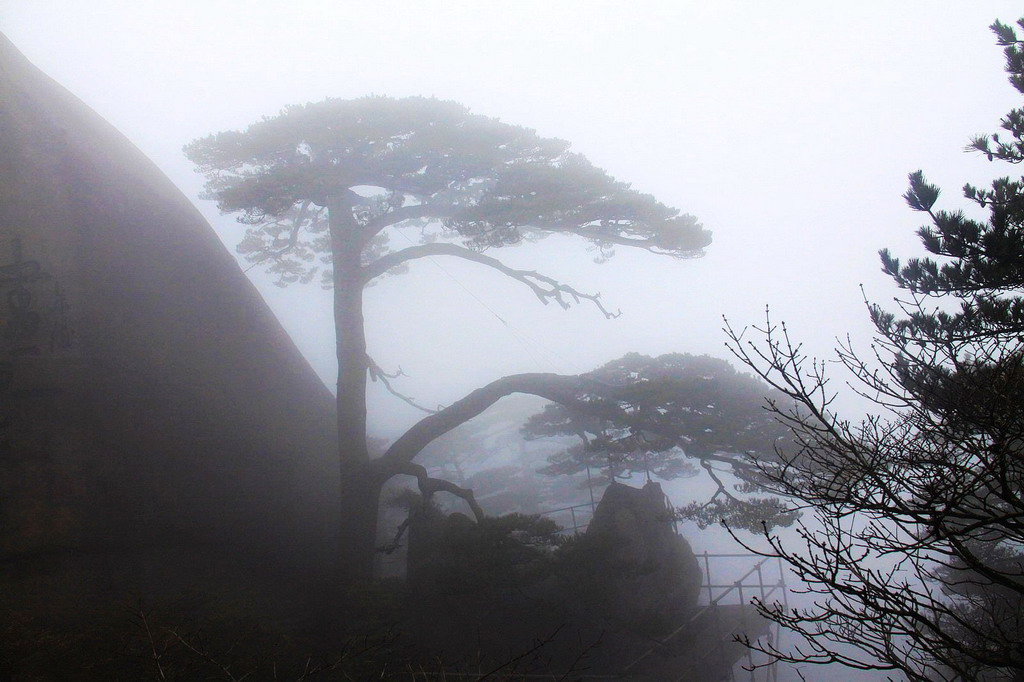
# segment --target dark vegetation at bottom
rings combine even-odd
[[[20,608],[0,607],[8,617],[0,632],[0,680],[513,680],[535,675],[567,680],[613,677],[651,649],[652,642],[679,627],[694,611],[701,572],[686,542],[672,531],[660,487],[652,484],[641,490],[618,485],[610,487],[587,534],[561,539],[549,519],[513,514],[476,524],[461,515],[425,510],[410,527],[410,572],[407,580],[390,579],[331,594],[330,586],[305,584],[280,576],[261,577],[192,557],[194,572],[188,589],[164,589],[163,595],[145,599],[54,596],[59,579],[37,588],[33,599],[23,592]],[[654,667],[678,671],[688,654],[666,647],[627,679],[662,679],[643,675]],[[165,588],[182,569],[165,565],[172,555],[160,554],[156,563],[164,562],[156,579]],[[617,529],[626,518],[636,523],[620,537]],[[16,586],[8,575],[0,589]],[[43,594],[50,599],[47,608],[39,608]]]
[[[590,659],[602,649],[601,625],[551,625],[558,617],[539,618],[526,602],[514,608],[515,599],[506,599],[501,611],[482,614],[496,626],[489,632],[462,628],[467,623],[460,614],[436,613],[437,601],[419,604],[398,580],[371,585],[359,594],[346,597],[347,607],[337,623],[326,622],[318,614],[285,623],[248,603],[228,602],[219,596],[196,592],[169,599],[115,603],[105,607],[80,609],[59,620],[24,613],[9,614],[0,632],[0,680],[346,680],[521,679],[522,675],[555,673],[551,679],[578,679],[590,669]],[[431,647],[461,631],[466,638],[458,646],[435,652]],[[503,648],[494,644],[495,637],[503,637],[511,627],[516,643]],[[525,620],[531,612],[539,627],[534,635],[525,639],[520,636],[532,626]],[[484,608],[485,596],[463,600],[463,605]]]

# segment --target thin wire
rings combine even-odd
[[[555,352],[527,334],[527,333],[517,329],[501,316],[475,293],[432,257],[427,255],[426,259],[439,269],[462,289],[482,307],[493,315],[506,329],[514,339],[518,342],[540,362],[557,368],[557,364],[551,362],[551,358],[563,364],[578,370],[578,366],[570,360]],[[399,229],[394,230],[412,245],[416,245],[406,234]],[[546,360],[538,354],[537,349],[548,354],[550,358]]]
[[[487,311],[504,326],[511,336],[540,363],[549,365],[557,369],[558,362],[579,372],[579,366],[564,356],[552,350],[536,339],[525,332],[516,328],[500,315],[474,292],[432,257],[428,256],[425,258],[441,271],[483,308]],[[247,273],[257,266],[265,263],[270,258],[264,257],[245,268],[242,273]],[[399,229],[394,230],[413,246],[417,245],[406,234]],[[547,360],[539,353],[538,349],[550,356]],[[556,362],[551,362],[553,358]]]

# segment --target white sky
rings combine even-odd
[[[492,255],[603,294],[607,304],[626,313],[612,322],[586,306],[567,312],[540,305],[524,287],[471,264],[441,260],[416,263],[410,275],[388,279],[367,292],[370,352],[384,368],[402,367],[410,376],[400,386],[427,404],[446,403],[493,378],[519,371],[583,372],[631,350],[652,354],[675,351],[724,355],[721,314],[740,326],[761,321],[766,303],[819,355],[849,331],[862,348],[870,334],[858,284],[876,301],[894,294],[879,271],[876,251],[886,245],[904,257],[921,252],[912,231],[923,222],[903,204],[907,173],[920,168],[945,190],[940,207],[960,207],[959,187],[1010,172],[961,151],[971,135],[995,130],[999,118],[1020,100],[1002,73],[1002,55],[987,27],[995,18],[1015,22],[1021,7],[1011,2],[650,2],[315,2],[3,0],[0,27],[33,62],[103,115],[154,160],[205,213],[232,249],[243,229],[196,196],[202,183],[180,151],[184,143],[212,132],[240,127],[289,105],[331,97],[432,95],[461,102],[477,112],[563,138],[613,176],[699,217],[715,238],[704,260],[679,261],[626,251],[599,267],[581,242],[559,238]],[[328,296],[315,285],[278,290],[250,272],[314,366],[332,384],[333,333]],[[374,393],[371,422],[384,433],[417,418],[398,403]],[[469,287],[507,326],[462,289]]]
[[[858,285],[874,300],[886,301],[895,293],[879,270],[876,251],[886,245],[905,258],[922,252],[913,232],[922,222],[902,201],[907,173],[919,169],[945,189],[940,208],[963,207],[959,187],[1013,172],[962,152],[971,135],[995,131],[999,118],[1021,100],[1002,74],[1002,55],[987,27],[996,18],[1012,23],[1022,13],[1018,2],[988,1],[733,2],[564,0],[485,2],[222,1],[0,0],[0,28],[33,62],[95,109],[151,157],[202,210],[232,250],[243,229],[197,196],[202,183],[180,151],[184,143],[212,132],[240,128],[285,106],[332,97],[432,95],[461,102],[477,112],[563,138],[613,175],[699,218],[715,235],[706,259],[685,262],[625,251],[600,267],[580,242],[564,239],[492,253],[512,265],[538,269],[585,290],[599,291],[624,317],[608,322],[586,305],[568,312],[540,305],[525,288],[487,269],[456,261],[418,262],[408,275],[388,279],[367,292],[370,352],[384,368],[402,367],[411,376],[399,385],[427,404],[446,403],[493,378],[519,371],[583,372],[631,350],[652,354],[675,351],[724,355],[721,315],[740,326],[761,321],[766,303],[818,355],[847,333],[865,350],[871,334]],[[315,285],[279,291],[253,270],[249,273],[328,385],[335,370],[329,296]],[[370,424],[389,436],[419,416],[392,399],[374,391]],[[854,679],[841,669],[833,679]]]

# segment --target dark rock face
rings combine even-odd
[[[206,222],[165,176],[115,129],[36,69],[0,34],[0,560],[26,567],[53,555],[89,557],[90,565],[103,565],[97,555],[159,555],[164,570],[168,548],[186,564],[200,565],[200,553],[236,558],[253,567],[325,574],[336,553],[330,543],[338,486],[332,398]],[[143,568],[112,581],[128,590]],[[94,574],[84,582],[103,583]]]
[[[413,597],[410,631],[424,652],[444,653],[449,661],[463,661],[480,654],[499,662],[514,652],[528,650],[538,639],[555,632],[562,634],[544,647],[548,670],[566,670],[585,648],[587,664],[604,673],[616,673],[651,648],[651,638],[663,637],[693,616],[702,578],[697,559],[686,541],[675,533],[669,506],[659,484],[650,483],[641,490],[614,483],[607,490],[585,535],[565,542],[554,540],[541,518],[512,516],[488,519],[478,525],[463,515],[423,514],[410,527],[407,582]],[[656,658],[674,657],[674,650],[665,649]],[[587,648],[600,641],[600,648]]]
[[[641,490],[613,482],[607,489],[586,532],[585,541],[608,549],[596,582],[610,611],[636,622],[653,622],[673,620],[696,606],[703,576],[696,557],[686,540],[675,533],[672,522],[672,513],[659,483],[649,482]]]

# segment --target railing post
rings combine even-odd
[[[782,599],[784,608],[788,611],[788,598],[784,574],[784,570],[781,557],[777,557],[777,562],[779,574],[779,582],[778,584],[782,592]]]
[[[766,597],[765,588],[762,571],[762,566],[761,568],[763,562],[759,562],[756,567],[757,572],[758,576],[758,584],[760,591],[760,598],[763,603]]]
[[[766,598],[765,585],[763,575],[762,566],[766,559],[757,562],[756,568],[758,577],[758,584],[761,603],[764,603]],[[766,677],[771,680],[777,680],[776,666],[774,664],[769,666]],[[773,641],[770,627],[767,636],[770,647]],[[749,651],[748,649],[748,658],[752,658]]]
[[[575,511],[575,507],[571,507],[570,509],[573,525],[574,536],[579,536],[578,530],[578,526]]]
[[[738,593],[741,626],[745,636],[747,629],[747,619],[746,602],[744,597],[743,584],[742,578],[734,583]],[[751,682],[756,680],[751,649],[747,648],[746,653],[747,662],[749,670],[749,675]],[[759,566],[755,567],[759,570]]]
[[[779,577],[778,582],[778,588],[781,590],[783,607],[788,612],[789,608],[788,603],[788,593],[785,578],[784,568],[781,557],[776,557]],[[775,630],[775,635],[773,645],[777,648],[781,649],[782,632],[781,626],[777,623],[773,623]],[[770,666],[774,674],[774,679],[778,680],[777,663]]]
[[[713,600],[713,591],[712,586],[713,582],[711,576],[709,557],[707,550],[705,550],[703,554],[705,566],[705,577],[707,581],[709,604],[712,604]]]
[[[590,500],[592,515],[596,510],[596,505],[594,497],[593,486],[591,475],[591,470],[589,464],[586,467],[588,483],[588,488]]]

